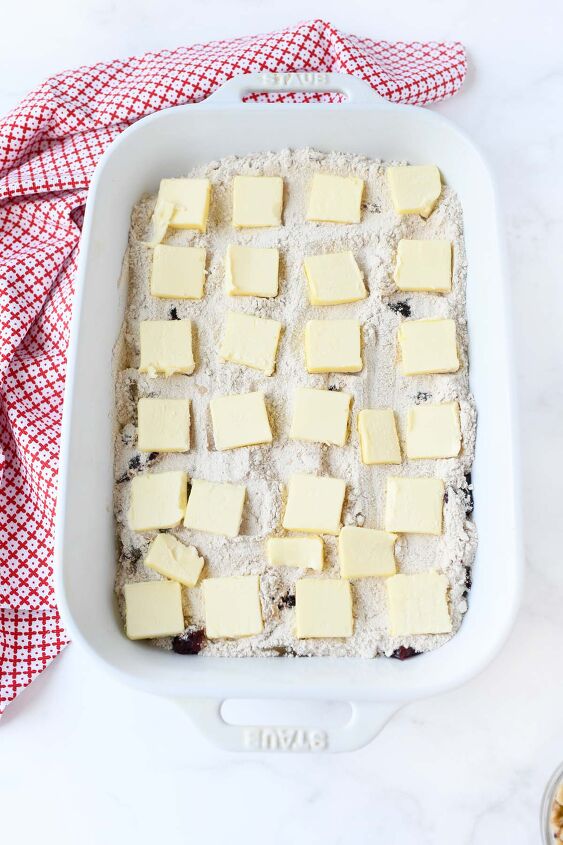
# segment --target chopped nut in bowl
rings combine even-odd
[[[546,845],[558,842],[563,842],[563,764],[558,767],[552,776],[546,788],[542,802],[541,819],[542,831]]]

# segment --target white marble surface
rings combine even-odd
[[[563,757],[563,676],[561,669],[563,566],[559,545],[562,498],[561,257],[561,159],[563,155],[563,68],[559,41],[563,17],[558,0],[532,4],[518,0],[385,0],[312,3],[307,0],[286,0],[281,6],[256,0],[161,0],[157,5],[149,0],[32,0],[3,6],[0,34],[0,112],[7,110],[46,75],[69,66],[195,41],[265,30],[319,15],[352,32],[391,39],[460,38],[467,46],[472,66],[463,93],[436,108],[465,128],[485,152],[497,173],[504,216],[516,326],[515,366],[519,375],[525,541],[528,567],[522,609],[511,638],[492,666],[463,689],[406,707],[368,748],[343,756],[230,755],[211,748],[173,703],[136,693],[107,676],[74,644],[9,708],[0,726],[0,824],[2,841],[94,845],[202,842],[267,843],[384,843],[388,845],[492,845],[497,842],[524,845],[539,842],[538,813],[542,790],[551,771]]]

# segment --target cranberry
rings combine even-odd
[[[172,643],[173,652],[184,655],[197,655],[201,650],[204,644],[205,638],[205,633],[203,629],[199,629],[174,637]]]
[[[411,317],[411,308],[408,302],[404,301],[399,301],[392,303],[388,303],[388,307],[394,312],[399,314],[404,317]]]
[[[412,647],[401,646],[392,653],[391,657],[399,660],[403,661],[421,654]]]

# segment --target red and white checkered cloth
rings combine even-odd
[[[367,80],[379,94],[392,101],[422,105],[451,96],[462,86],[466,70],[465,51],[460,43],[386,43],[341,33],[328,23],[318,20],[268,34],[178,48],[65,72],[49,79],[0,122],[0,695],[0,713],[68,643],[55,605],[52,584],[53,530],[65,364],[79,238],[87,189],[96,163],[110,142],[129,124],[156,110],[203,99],[233,75],[256,71],[342,71]]]

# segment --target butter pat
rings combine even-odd
[[[181,587],[179,583],[172,581],[148,581],[124,585],[124,591],[127,637],[133,640],[173,636],[183,633],[184,629],[184,620],[182,606]]]
[[[238,228],[279,226],[281,222],[283,195],[283,181],[281,177],[250,176],[236,176],[233,185],[233,226]]]
[[[144,560],[144,565],[148,568],[171,580],[176,581],[185,586],[192,587],[196,585],[201,573],[205,560],[199,556],[197,549],[193,546],[187,546],[180,542],[172,534],[164,533],[159,533],[152,542]]]
[[[184,452],[190,449],[190,403],[188,399],[141,398],[138,402],[138,449],[142,452]]]
[[[187,299],[201,299],[204,293],[205,275],[206,249],[197,247],[181,247],[158,244],[154,247],[151,276],[151,295],[158,298]]]
[[[434,459],[457,457],[461,448],[461,431],[459,405],[457,401],[437,404],[423,404],[409,408],[407,420],[406,447],[408,459]]]
[[[275,369],[277,351],[282,324],[275,320],[248,315],[241,312],[228,312],[223,336],[218,356],[223,360],[260,370],[266,375],[272,375]]]
[[[282,525],[284,529],[309,533],[323,533],[336,535],[340,532],[341,515],[344,499],[346,486],[343,480],[335,478],[301,474],[296,474],[289,479],[287,501]]]
[[[278,296],[279,257],[279,251],[275,248],[258,248],[234,245],[229,245],[226,258],[226,292],[231,296],[255,296],[265,298]]]
[[[313,320],[306,323],[305,336],[306,365],[309,373],[323,373],[330,372],[353,373],[361,371],[363,364],[361,354],[361,332],[360,323],[355,320]]]
[[[413,375],[447,373],[457,372],[460,366],[457,349],[456,328],[455,321],[450,319],[405,320],[399,325],[398,336],[402,374],[407,375]]]
[[[312,537],[269,537],[267,543],[267,557],[269,565],[278,566],[286,566],[298,568],[308,568],[321,571],[323,567],[323,543],[322,538],[314,536]]]
[[[387,168],[387,177],[394,209],[400,214],[411,214],[416,213],[426,218],[431,214],[441,193],[441,179],[439,169],[434,165],[406,166],[393,166]]]
[[[364,409],[358,413],[358,428],[360,443],[361,458],[363,463],[367,465],[380,464],[401,464],[401,451],[397,431],[394,411],[388,407],[381,409]]]
[[[398,288],[403,291],[450,292],[452,279],[452,249],[451,242],[446,240],[408,240],[404,239],[399,241],[394,279]]]
[[[259,392],[245,393],[214,397],[210,402],[210,406],[215,446],[217,450],[224,450],[272,442],[272,434],[270,426],[263,393]]]
[[[183,178],[181,179],[162,179],[160,184],[157,203],[166,203],[173,206],[173,211],[169,223],[170,227],[178,229],[192,229],[206,233],[211,191],[209,180],[204,178]]]
[[[359,223],[361,218],[361,202],[364,184],[362,179],[354,177],[343,177],[325,174],[314,174],[312,181],[306,219],[312,221],[343,223]]]
[[[230,537],[236,537],[239,533],[246,493],[246,489],[244,485],[211,482],[192,478],[191,488],[184,519],[184,526],[189,529]]]
[[[263,625],[260,598],[260,586],[259,577],[254,575],[208,578],[203,581],[203,590],[206,634],[209,639],[246,637],[262,633]]]
[[[131,482],[131,495],[129,513],[129,523],[132,530],[144,532],[164,528],[173,528],[181,522],[186,508],[187,492],[187,474],[182,471],[169,471],[135,476]]]
[[[353,633],[353,614],[351,588],[348,581],[340,579],[305,578],[296,581],[296,638],[350,637]]]
[[[362,275],[352,252],[341,252],[310,256],[304,259],[304,269],[308,285],[309,302],[313,305],[333,305],[356,302],[365,298],[367,294]]]
[[[448,582],[445,575],[430,570],[430,572],[410,575],[399,574],[389,578],[386,582],[389,610],[390,633],[394,636],[436,634],[451,632],[452,628],[447,601]]]
[[[390,576],[395,574],[396,568],[394,550],[397,535],[383,531],[360,527],[350,526],[344,526],[339,534],[338,550],[341,578],[356,578]]]
[[[338,391],[304,388],[298,388],[295,393],[292,421],[289,435],[291,439],[323,443],[330,445],[342,446],[346,443],[351,395]]]
[[[160,375],[168,377],[174,374],[181,374],[190,375],[195,370],[195,364],[192,348],[192,329],[190,320],[148,320],[140,322],[140,364],[139,371],[153,377]]]
[[[385,529],[390,532],[438,535],[442,534],[442,525],[444,490],[444,482],[438,478],[419,478],[387,477],[385,512]]]

